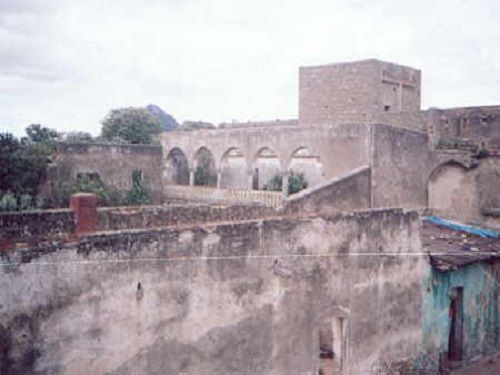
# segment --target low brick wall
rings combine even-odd
[[[64,239],[74,232],[75,227],[73,211],[69,209],[55,209],[53,210],[42,210],[18,212],[8,212],[0,214],[0,246],[18,242],[35,242],[46,238],[57,239]]]
[[[219,222],[239,221],[275,216],[277,212],[274,208],[256,205],[233,205],[229,206],[217,205],[185,205],[176,204],[165,206],[98,208],[99,226],[100,230],[114,230],[140,228],[162,227],[183,224],[189,224]]]

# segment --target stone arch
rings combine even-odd
[[[231,147],[222,156],[220,164],[220,187],[228,189],[247,189],[248,185],[247,162],[241,150],[237,147]]]
[[[262,147],[257,152],[253,158],[252,163],[252,189],[257,190],[263,190],[269,185],[276,176],[282,176],[281,162],[277,153],[269,147]]]
[[[184,152],[178,147],[173,147],[169,152],[167,156],[166,177],[167,184],[174,185],[189,185],[189,165],[188,160]]]
[[[454,161],[450,161],[439,165],[432,171],[427,181],[427,207],[435,211],[436,214],[465,221],[475,218],[479,216],[478,190],[476,180],[476,175],[474,170],[469,170],[461,163]]]
[[[203,146],[198,149],[193,158],[194,185],[201,186],[216,186],[218,177],[215,159],[212,153],[208,148]]]
[[[319,155],[315,154],[307,147],[302,146],[295,149],[290,155],[287,160],[287,171],[293,174],[303,174],[310,187],[321,183],[325,180],[322,162],[321,161]]]

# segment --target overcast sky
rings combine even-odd
[[[0,131],[9,131],[19,135],[29,123],[39,123],[65,131],[88,131],[98,135],[101,120],[111,108],[157,104],[179,120],[204,120],[216,123],[224,121],[295,118],[298,110],[298,67],[374,57],[419,68],[423,71],[423,107],[435,106],[442,107],[488,104],[500,104],[500,0],[461,0],[353,0],[349,1],[321,0],[115,0],[0,0]]]

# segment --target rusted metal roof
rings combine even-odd
[[[482,237],[474,231],[466,230],[460,230],[460,225],[454,226],[441,225],[437,224],[439,221],[424,219],[422,234],[422,244],[425,252],[429,254],[431,265],[437,269],[443,271],[454,269],[467,265],[480,262],[488,262],[500,259],[500,238]],[[483,228],[477,228],[479,233]],[[471,228],[469,225],[463,227]]]

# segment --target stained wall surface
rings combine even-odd
[[[62,184],[76,180],[78,174],[98,174],[99,178],[108,186],[122,191],[129,190],[132,186],[132,171],[141,171],[144,185],[150,192],[154,201],[158,203],[161,199],[162,187],[161,171],[162,151],[160,146],[138,145],[81,144],[60,144],[53,161],[49,167],[47,180],[41,188],[43,196],[49,200],[59,192]]]
[[[428,207],[434,209],[439,215],[466,221],[480,217],[480,210],[478,188],[476,180],[477,175],[477,171],[473,171],[469,172],[461,166],[456,164],[447,164],[434,171],[429,180],[428,185]]]
[[[320,329],[331,327],[336,352],[343,361],[345,374],[358,374],[370,371],[380,364],[410,361],[422,341],[420,325],[421,277],[427,261],[418,255],[420,247],[418,214],[394,210],[370,212],[339,216],[245,222],[174,229],[115,232],[85,237],[78,243],[32,249],[20,249],[0,252],[0,335],[2,346],[0,365],[2,374],[169,374],[224,374],[309,375],[318,373]]]
[[[430,353],[443,353],[449,350],[448,341],[450,326],[450,298],[453,288],[462,288],[463,297],[462,299],[463,319],[462,346],[463,361],[469,361],[480,356],[486,356],[500,350],[500,315],[498,301],[498,283],[500,279],[500,264],[497,260],[494,264],[485,262],[465,266],[455,270],[450,270],[445,272],[433,270],[427,282],[427,288],[422,306],[423,318],[423,331],[424,345]]]
[[[425,207],[427,203],[426,198],[426,187],[428,175],[429,156],[427,146],[427,134],[406,130],[385,125],[373,125],[373,158],[372,165],[373,181],[372,185],[373,193],[373,207]]]
[[[429,175],[427,188],[428,202],[428,207],[436,211],[439,215],[464,222],[482,222],[486,225],[498,226],[498,223],[492,223],[481,214],[484,209],[497,209],[500,205],[500,195],[498,188],[500,181],[500,158],[496,156],[481,158],[476,166],[468,168],[462,164],[453,161],[444,163],[431,170]]]

